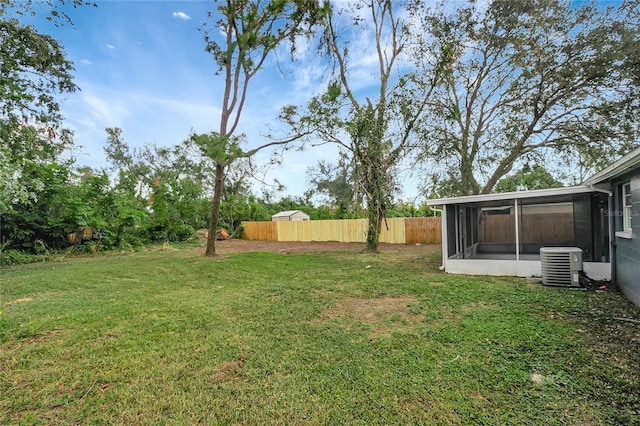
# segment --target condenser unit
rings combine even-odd
[[[543,285],[558,286],[576,287],[580,286],[579,277],[583,268],[582,261],[582,249],[574,247],[544,247],[540,249],[542,279]]]

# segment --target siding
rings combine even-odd
[[[619,184],[631,180],[632,210],[632,231],[633,235],[631,239],[618,237],[615,237],[616,247],[616,278],[617,284],[625,295],[637,306],[640,307],[640,171],[637,171],[633,176],[613,182],[616,195],[616,202],[618,212],[622,210],[620,199],[620,189]],[[616,230],[620,230],[621,222],[619,219],[616,223]]]

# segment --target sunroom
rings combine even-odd
[[[609,225],[607,213],[610,209],[608,192],[584,186],[469,196],[428,200],[427,205],[440,207],[442,214],[442,245],[443,269],[450,273],[492,275],[541,276],[540,249],[544,247],[576,247],[581,249],[584,270],[592,279],[610,279],[611,273],[609,246]]]

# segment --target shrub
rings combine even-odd
[[[30,253],[23,251],[11,249],[0,250],[0,266],[9,265],[15,265],[20,264],[33,263],[43,259],[43,257]]]

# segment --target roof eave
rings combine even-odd
[[[634,168],[640,166],[640,148],[638,148],[631,152],[606,168],[587,179],[584,184],[587,186],[595,185],[600,183],[622,175]]]
[[[494,201],[531,198],[540,197],[546,197],[567,195],[583,193],[594,192],[593,189],[587,186],[576,186],[572,187],[552,188],[547,189],[498,193],[473,195],[447,198],[427,200],[426,204],[430,206],[471,203],[478,202]]]

